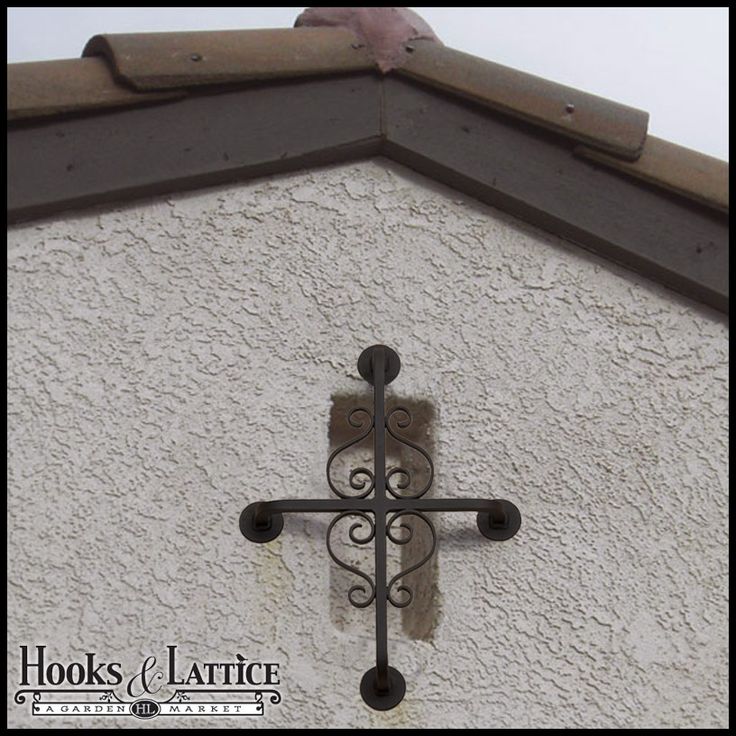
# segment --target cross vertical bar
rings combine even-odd
[[[378,347],[374,352],[372,361],[374,393],[374,466],[375,488],[375,519],[376,531],[375,535],[376,633],[376,691],[381,694],[389,690],[388,667],[387,632],[386,550],[386,503],[385,480],[385,409],[384,400],[386,357],[383,347]]]

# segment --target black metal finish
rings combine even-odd
[[[384,691],[378,690],[378,677],[377,668],[373,668],[367,671],[361,679],[360,692],[366,704],[377,710],[390,710],[400,703],[405,694],[406,688],[405,680],[399,671],[391,666],[387,667],[388,688]]]
[[[283,515],[280,513],[263,511],[262,504],[256,503],[250,505],[244,509],[240,516],[239,523],[240,530],[243,535],[251,541],[259,543],[263,543],[271,541],[279,535],[283,528]],[[259,516],[259,510],[262,512]]]
[[[387,603],[402,609],[413,601],[413,590],[400,580],[423,565],[434,555],[437,538],[435,528],[425,512],[476,512],[478,529],[486,538],[499,541],[513,537],[521,526],[521,516],[517,507],[508,500],[462,499],[423,499],[431,486],[434,475],[433,461],[424,449],[399,434],[398,430],[407,428],[412,422],[410,411],[398,406],[385,415],[384,388],[400,374],[400,360],[396,352],[383,345],[375,345],[363,351],[358,362],[359,375],[374,386],[373,413],[362,407],[352,409],[347,418],[350,425],[360,430],[356,436],[333,451],[327,461],[327,483],[338,499],[328,500],[290,500],[251,503],[240,515],[240,531],[251,541],[262,543],[276,539],[283,527],[283,514],[304,512],[337,513],[327,531],[327,552],[337,564],[360,578],[348,591],[348,599],[353,606],[364,609],[375,602],[376,620],[376,666],[367,671],[361,680],[360,691],[365,702],[374,709],[387,710],[396,706],[404,697],[406,686],[401,672],[388,665],[387,628]],[[428,525],[432,540],[431,549],[420,561],[386,581],[386,539],[397,545],[408,544],[414,536],[412,526],[403,523],[409,516]],[[337,557],[330,541],[336,523],[349,516],[353,521],[348,532],[349,540],[361,546],[374,541],[375,555],[374,578]],[[337,487],[331,475],[332,463],[339,454],[367,437],[372,431],[374,444],[374,469],[360,467],[350,470],[347,485],[358,493],[350,494]],[[401,467],[386,470],[385,445],[387,432],[394,440],[418,452],[427,463],[427,478],[420,488],[413,488],[411,470]]]
[[[477,524],[480,531],[483,535],[489,539],[497,541],[503,541],[509,539],[515,535],[519,529],[521,524],[521,516],[517,507],[508,501],[502,500],[499,502],[503,504],[504,512],[495,516],[493,512],[481,512],[477,514]]]
[[[384,351],[384,385],[391,383],[399,374],[401,365],[399,355],[393,350],[385,346],[374,345],[364,350],[359,357],[358,362],[358,372],[369,384],[374,385],[373,361],[377,349],[380,348]]]

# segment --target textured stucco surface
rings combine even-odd
[[[46,643],[56,659],[77,659],[92,649],[132,671],[174,642],[188,659],[227,661],[235,654],[281,662],[283,702],[258,719],[211,719],[211,726],[713,727],[727,725],[727,325],[716,314],[512,218],[379,159],[80,214],[11,229],[8,248],[9,394],[9,725],[165,726],[173,720],[33,719],[10,698],[18,675],[18,645]],[[331,613],[331,563],[323,544],[328,518],[289,517],[283,535],[269,546],[247,543],[236,528],[240,509],[255,498],[326,497],[325,469],[331,396],[364,390],[354,365],[362,348],[378,341],[396,347],[404,363],[391,395],[430,401],[435,408],[436,496],[504,496],[520,506],[524,525],[514,540],[493,544],[479,537],[472,514],[435,516],[440,536],[437,561],[438,621],[430,641],[413,640],[402,631],[400,612],[390,608],[390,656],[409,682],[405,701],[393,712],[373,713],[360,700],[357,683],[373,659],[373,608],[361,612],[365,625],[337,626]],[[203,721],[176,719],[177,727],[201,726]]]

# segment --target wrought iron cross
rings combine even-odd
[[[384,387],[396,378],[400,369],[400,359],[396,352],[384,345],[375,345],[363,351],[358,360],[358,371],[365,380],[374,386],[373,415],[365,408],[355,408],[347,415],[350,425],[361,430],[359,434],[333,451],[327,462],[327,481],[338,500],[292,500],[257,502],[248,505],[241,514],[239,523],[242,534],[251,541],[262,543],[275,539],[283,529],[283,513],[304,512],[337,513],[327,529],[327,551],[337,564],[362,578],[366,583],[353,585],[347,594],[352,606],[363,608],[375,602],[376,628],[376,666],[365,673],[360,684],[361,695],[368,705],[379,710],[387,710],[396,706],[404,697],[406,686],[401,672],[388,665],[387,630],[387,603],[400,608],[410,604],[414,595],[406,584],[397,585],[399,580],[428,561],[436,549],[436,532],[425,511],[477,512],[477,526],[484,537],[499,541],[514,537],[521,525],[521,516],[517,507],[507,500],[463,499],[430,499],[422,498],[430,488],[434,473],[431,458],[425,450],[401,435],[391,425],[392,417],[397,428],[404,429],[410,425],[413,417],[405,407],[396,407],[386,416]],[[426,523],[431,533],[432,546],[428,554],[418,563],[398,573],[387,582],[386,565],[387,539],[396,544],[407,544],[413,536],[412,528],[404,524],[397,525],[408,533],[404,537],[396,536],[395,520],[412,515]],[[338,521],[347,516],[359,517],[349,530],[350,540],[363,546],[375,539],[375,582],[365,573],[338,559],[330,543],[331,532]],[[349,486],[359,494],[347,495],[336,487],[330,475],[331,464],[339,454],[367,437],[372,431],[374,446],[374,471],[364,467],[354,468],[349,474]],[[428,479],[420,489],[412,493],[400,493],[411,487],[411,473],[407,468],[395,467],[387,471],[385,452],[386,434],[419,452],[429,464]],[[368,533],[358,537],[356,531],[367,524]],[[356,598],[356,593],[362,593],[362,600]]]

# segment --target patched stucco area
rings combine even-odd
[[[508,216],[380,159],[73,215],[11,229],[8,254],[9,537],[8,710],[10,726],[211,726],[724,727],[728,724],[727,677],[727,323],[715,313]],[[393,712],[371,712],[358,695],[359,678],[374,664],[374,613],[364,609],[364,627],[338,627],[331,616],[330,561],[323,541],[328,518],[289,516],[282,537],[267,546],[248,543],[237,530],[240,510],[254,499],[324,496],[331,396],[365,391],[355,366],[361,349],[378,341],[396,348],[404,364],[389,396],[429,402],[435,407],[436,496],[506,497],[521,508],[523,527],[512,541],[493,544],[478,534],[473,514],[442,515],[437,556],[438,620],[428,641],[404,634],[399,611],[390,608],[389,655],[408,681],[406,698]],[[133,675],[147,655],[163,656],[171,643],[190,661],[232,661],[235,655],[280,662],[283,700],[260,718],[189,719],[33,718],[12,699],[23,644],[48,644],[50,657],[73,662],[92,650]]]

